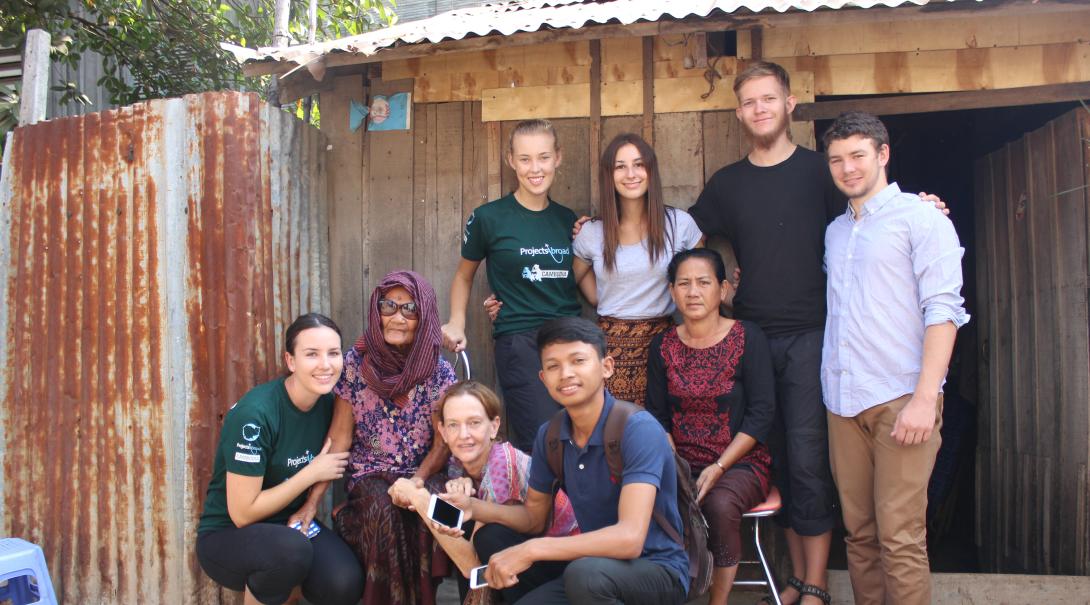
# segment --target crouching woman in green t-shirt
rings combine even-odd
[[[245,604],[278,604],[297,599],[300,592],[315,605],[357,603],[365,586],[360,567],[349,547],[332,531],[313,520],[318,504],[310,489],[314,484],[341,478],[347,465],[347,453],[328,453],[330,445],[326,438],[332,416],[334,398],[331,392],[343,368],[340,330],[328,317],[315,313],[299,316],[286,331],[284,358],[290,374],[253,388],[227,411],[215,457],[214,466],[198,531],[197,556],[208,577],[231,590],[245,590]]]

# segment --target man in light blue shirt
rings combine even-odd
[[[931,600],[926,535],[927,485],[940,444],[942,388],[958,328],[968,321],[960,291],[962,284],[961,259],[964,253],[951,221],[930,204],[920,204],[917,195],[905,194],[885,176],[890,153],[888,133],[880,120],[870,114],[852,112],[841,115],[823,136],[834,184],[850,199],[849,209],[828,226],[825,239],[828,307],[822,362],[822,388],[828,412],[830,457],[846,529],[849,571],[857,604],[927,605]]]

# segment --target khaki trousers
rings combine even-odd
[[[938,400],[935,427],[928,441],[912,446],[901,446],[890,436],[897,415],[910,400],[910,394],[871,408],[854,417],[843,417],[828,412],[831,468],[841,501],[843,519],[847,532],[846,542],[849,573],[857,605],[930,605],[931,587],[926,541],[927,487],[940,445],[942,397]]]

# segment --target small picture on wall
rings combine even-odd
[[[367,131],[384,131],[407,130],[411,127],[411,93],[404,92],[391,95],[376,95],[372,97],[368,112],[368,120]]]

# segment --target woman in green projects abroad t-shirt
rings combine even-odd
[[[343,368],[340,331],[330,318],[313,313],[298,317],[286,331],[284,359],[290,374],[253,388],[227,411],[215,455],[213,472],[198,529],[197,554],[202,568],[211,579],[230,589],[245,592],[245,603],[280,604],[302,593],[310,603],[336,605],[357,603],[364,587],[361,568],[350,548],[330,529],[313,521],[321,491],[311,489],[314,484],[341,478],[347,465],[347,453],[328,453],[330,445],[326,438],[332,417],[334,397],[331,392]]]
[[[481,262],[487,260],[487,276],[491,289],[504,304],[493,325],[497,374],[506,409],[510,442],[528,453],[538,429],[559,407],[551,398],[538,377],[540,362],[536,345],[537,328],[544,322],[557,317],[578,315],[581,311],[572,269],[571,229],[577,217],[571,210],[551,200],[548,193],[561,162],[561,153],[555,130],[547,120],[528,120],[519,123],[511,134],[506,159],[517,176],[518,186],[515,192],[478,208],[467,220],[463,234],[462,257],[451,287],[451,316],[442,329],[445,347],[456,352],[466,348],[465,316],[473,278]]]

